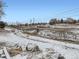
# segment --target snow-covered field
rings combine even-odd
[[[20,46],[27,46],[28,43],[32,43],[38,45],[40,49],[44,51],[46,48],[54,49],[57,53],[59,53],[66,58],[65,59],[79,59],[79,45],[76,45],[76,44],[69,44],[69,43],[59,42],[60,41],[50,40],[45,38],[37,37],[36,36],[28,36],[28,35],[23,34],[20,32],[16,31],[16,33],[9,32],[9,33],[0,33],[0,42],[11,42],[10,44],[14,44],[14,43],[20,45]],[[27,55],[23,56],[19,54],[15,56],[12,59],[27,59]],[[38,56],[41,56],[41,55],[38,55],[36,57],[33,57],[32,59],[35,59],[35,58],[37,59],[36,57]],[[44,54],[45,52],[43,52]],[[12,42],[14,42],[12,43]]]

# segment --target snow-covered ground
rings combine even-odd
[[[74,28],[79,29],[79,25],[75,25],[71,24],[73,25],[67,24],[57,24],[55,25],[49,25],[50,28],[69,28],[69,29],[73,28],[76,29]]]
[[[0,33],[0,42],[14,42],[11,44],[15,43],[16,45],[16,43],[20,45],[21,46],[25,46],[29,43],[31,43],[35,44],[39,46],[41,50],[43,50],[47,48],[52,48],[53,49],[64,56],[65,58],[66,59],[79,59],[79,45],[66,43],[53,40],[51,40],[44,38],[34,36],[30,36],[23,34],[20,32],[15,31],[17,32],[15,33],[10,32],[8,33]],[[16,55],[18,56],[13,57],[13,59],[25,59],[28,57],[26,56]]]

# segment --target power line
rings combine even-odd
[[[73,14],[70,12],[75,12],[75,10],[78,10],[79,12],[79,8],[74,8],[72,9],[63,11],[63,12],[56,13],[55,16],[57,16],[61,14],[65,15],[64,14],[66,15],[67,14]]]

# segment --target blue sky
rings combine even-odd
[[[4,1],[8,7],[5,7],[4,10],[6,14],[4,17],[4,20],[10,22],[25,22],[23,23],[28,22],[30,22],[31,19],[35,18],[34,21],[37,22],[47,22],[52,18],[57,18],[55,17],[61,18],[68,17],[79,18],[78,14],[79,16],[79,7],[78,9],[79,5],[79,0],[4,0]],[[70,9],[74,9],[73,11],[69,11],[67,10],[72,10]]]

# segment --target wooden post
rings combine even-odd
[[[3,48],[5,49],[3,49],[7,59],[11,59],[11,58],[8,52],[7,51],[6,47]]]

